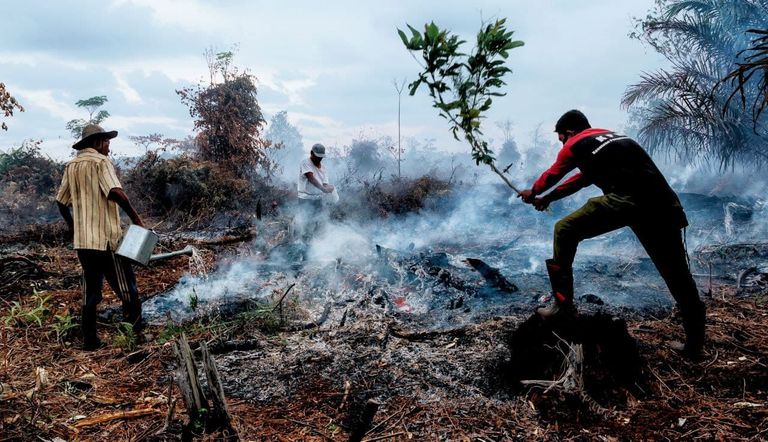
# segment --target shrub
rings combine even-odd
[[[388,181],[365,182],[357,194],[346,195],[342,203],[334,207],[331,216],[337,219],[344,218],[353,213],[363,217],[387,217],[391,215],[399,215],[431,208],[432,203],[447,195],[451,192],[452,186],[449,182],[429,176],[425,176],[415,179],[403,179]]]
[[[10,149],[7,153],[0,153],[0,221],[5,226],[16,224],[27,224],[55,218],[58,213],[54,202],[55,194],[62,177],[64,165],[51,159],[40,152],[41,141],[26,140],[18,147]]]
[[[237,208],[251,194],[251,187],[248,181],[237,176],[232,170],[211,162],[194,160],[187,156],[170,159],[162,159],[154,152],[150,151],[127,173],[124,180],[128,191],[138,208],[148,214],[162,216],[175,220],[196,219],[208,218],[217,211]]]

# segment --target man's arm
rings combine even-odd
[[[534,204],[534,198],[553,186],[576,167],[572,151],[571,150],[572,143],[568,142],[559,152],[555,162],[536,180],[531,189],[527,189],[520,192],[519,196],[525,203]]]
[[[58,201],[57,200],[57,205],[60,213],[62,217],[65,221],[68,227],[70,232],[74,232],[74,221],[72,215],[68,206]]]
[[[533,204],[537,210],[542,211],[547,209],[551,202],[567,197],[592,184],[583,174],[578,173],[571,177],[551,192],[541,197],[534,200]]]
[[[305,176],[311,184],[320,190],[325,193],[329,193],[333,192],[334,187],[329,184],[323,184],[316,178],[312,172],[305,172]]]
[[[131,204],[127,196],[124,191],[120,188],[111,188],[108,195],[108,200],[113,201],[118,204],[129,217],[131,219],[132,223],[141,227],[145,227],[140,217]]]

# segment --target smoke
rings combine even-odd
[[[296,284],[295,295],[316,314],[326,302],[345,303],[359,300],[374,293],[386,293],[388,311],[416,317],[434,316],[448,322],[446,313],[437,313],[435,309],[449,304],[447,292],[435,289],[439,281],[413,277],[415,257],[429,259],[442,253],[446,258],[440,266],[451,275],[474,281],[480,277],[463,260],[470,257],[483,260],[520,288],[519,294],[463,301],[472,307],[472,314],[501,311],[511,305],[527,305],[550,292],[543,261],[551,257],[553,225],[561,218],[579,207],[590,197],[601,194],[594,186],[553,204],[550,211],[541,213],[524,204],[485,167],[469,165],[466,171],[475,178],[469,181],[454,180],[449,194],[434,196],[429,208],[399,216],[383,218],[348,215],[339,219],[325,219],[308,241],[300,241],[299,230],[286,228],[287,239],[273,247],[253,242],[249,256],[233,256],[206,280],[188,276],[161,299],[151,301],[147,310],[158,317],[170,309],[178,318],[196,315],[191,309],[194,301],[207,310],[236,299],[253,299],[270,302],[290,284]],[[596,294],[611,305],[641,309],[668,307],[672,302],[664,284],[631,231],[625,228],[582,242],[574,264],[577,295]],[[716,242],[736,242],[766,234],[767,207],[763,199],[736,199],[716,193],[739,183],[745,192],[761,188],[738,175],[725,184],[723,176],[704,176],[693,166],[675,167],[667,164],[664,171],[677,191],[710,188],[705,194],[680,194],[690,222],[687,239],[691,249]],[[457,176],[457,162],[444,155],[435,163],[422,162],[422,169],[433,165],[445,178]],[[522,148],[521,162],[533,161],[543,169],[552,160],[538,150]],[[525,166],[513,179],[525,188],[540,171]],[[376,245],[397,251],[384,270]],[[331,168],[332,175],[338,179],[345,171]],[[341,190],[342,203],[352,195]],[[297,221],[301,226],[307,221],[298,216]],[[351,213],[358,209],[351,203]],[[355,187],[351,180],[347,189]]]

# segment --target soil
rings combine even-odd
[[[376,310],[376,293],[360,294],[342,316],[301,330],[258,317],[250,323],[234,323],[225,317],[209,317],[183,326],[192,343],[209,342],[213,348],[235,428],[242,440],[347,440],[368,399],[381,402],[365,440],[766,440],[768,436],[768,293],[764,290],[739,291],[731,284],[714,286],[707,299],[707,342],[702,361],[684,360],[665,345],[669,339],[682,339],[681,322],[673,315],[661,317],[619,317],[611,313],[594,313],[565,326],[546,324],[530,314],[491,317],[456,328],[425,331],[401,326],[384,308]],[[117,318],[100,324],[100,337],[108,345],[93,352],[83,352],[76,328],[56,334],[57,316],[76,318],[80,300],[79,263],[56,226],[43,226],[0,238],[2,257],[19,257],[2,274],[13,271],[16,276],[0,295],[0,440],[177,440],[194,432],[173,379],[176,362],[167,325],[150,325],[143,342],[132,348],[119,339]],[[584,345],[584,394],[522,385],[519,380],[556,380],[564,371],[565,341]],[[187,257],[177,257],[136,271],[144,300],[171,289],[188,270]],[[243,252],[241,243],[200,245],[206,267],[213,269],[220,261]],[[106,288],[100,311],[117,305],[116,297]],[[40,316],[19,317],[18,311],[30,311],[46,297]],[[220,433],[196,434],[199,440],[216,440]],[[170,250],[184,246],[170,241],[163,245]],[[301,306],[294,306],[296,317],[301,318]]]

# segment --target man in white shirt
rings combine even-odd
[[[322,166],[322,161],[326,153],[325,147],[318,143],[312,146],[309,159],[305,159],[301,162],[300,166],[297,189],[298,193],[298,201],[299,213],[297,219],[298,227],[303,230],[305,239],[312,234],[320,220],[322,205],[322,198],[324,194],[331,194],[334,190],[334,186],[329,183],[327,169]]]

